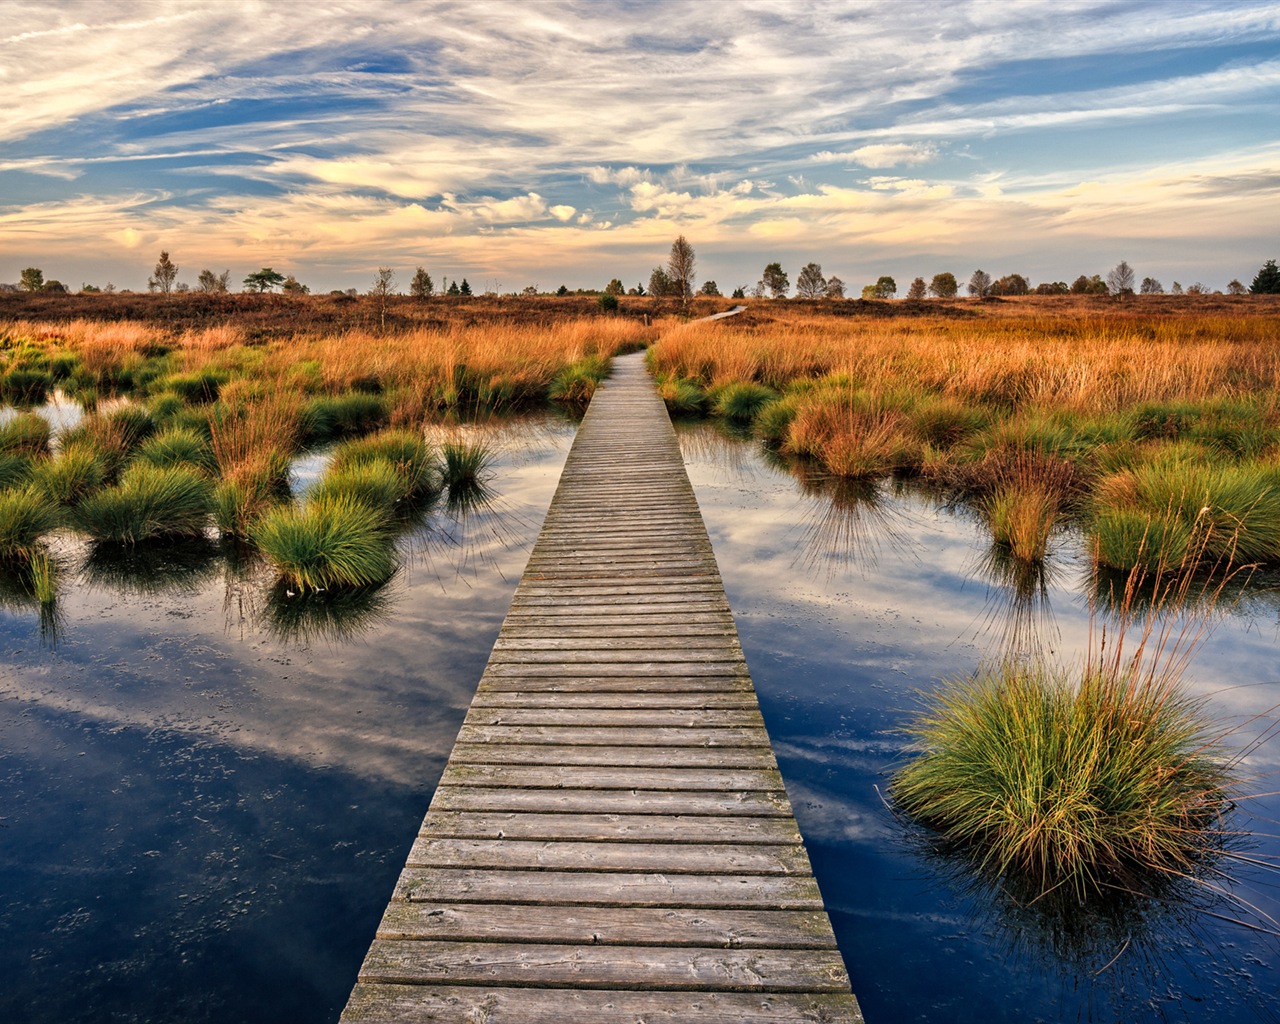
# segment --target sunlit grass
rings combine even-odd
[[[200,537],[209,522],[213,485],[206,475],[186,467],[160,467],[140,462],[125,470],[118,485],[93,492],[83,498],[66,513],[72,526],[95,541],[129,545],[160,538]]]
[[[285,585],[297,591],[314,591],[340,587],[365,587],[383,582],[394,573],[396,567],[384,518],[372,513],[369,506],[352,495],[337,494],[309,501],[301,507],[284,506],[267,511],[251,526],[250,535],[265,557],[276,569]]]

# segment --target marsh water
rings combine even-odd
[[[494,502],[435,512],[402,539],[404,569],[387,588],[343,605],[293,606],[241,560],[210,543],[115,560],[64,537],[56,543],[65,583],[54,614],[40,614],[11,590],[0,590],[0,1013],[4,1021],[334,1021],[340,1011],[478,680],[572,441],[573,425],[548,417],[492,427]],[[984,890],[893,817],[882,799],[888,771],[904,757],[902,728],[920,692],[1013,646],[1072,654],[1089,644],[1089,575],[1072,536],[1057,538],[1045,576],[1028,581],[993,559],[981,529],[967,514],[905,485],[848,488],[794,476],[751,443],[697,423],[680,428],[686,460],[714,545],[770,732],[859,999],[869,1021],[1268,1021],[1280,1016],[1280,942],[1266,931],[1279,913],[1275,798],[1241,801],[1241,824],[1258,835],[1232,852],[1226,896],[1195,887],[1098,915],[1073,906],[1022,906]],[[1188,681],[1243,741],[1268,723],[1249,719],[1280,702],[1278,605],[1260,580],[1217,624],[1193,661]],[[1254,792],[1272,791],[1280,748],[1264,745],[1246,760]],[[323,465],[323,453],[298,463],[299,487]]]

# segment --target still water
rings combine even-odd
[[[405,569],[388,588],[348,607],[300,611],[211,544],[120,563],[64,539],[57,547],[68,580],[55,616],[41,616],[0,586],[0,1021],[332,1021],[337,1017],[467,707],[565,460],[573,426],[548,418],[494,429],[493,504],[439,513],[403,540]],[[973,519],[909,488],[836,488],[795,478],[748,443],[696,424],[680,433],[784,776],[858,996],[870,1021],[1266,1021],[1280,1018],[1280,944],[1258,927],[1280,914],[1273,864],[1280,842],[1260,837],[1230,867],[1238,903],[1200,898],[1104,920],[1008,907],[931,854],[888,811],[879,794],[903,752],[902,726],[920,692],[1011,645],[1071,654],[1089,643],[1088,580],[1072,538],[1058,539],[1047,576],[1029,586],[1002,573]],[[1223,721],[1240,723],[1280,702],[1276,600],[1257,587],[1199,651],[1189,679]],[[1256,792],[1272,791],[1280,750],[1268,745],[1248,758]],[[1277,801],[1265,797],[1242,805],[1248,828],[1274,836]],[[298,462],[298,489],[323,469],[323,453]]]

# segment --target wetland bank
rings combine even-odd
[[[393,332],[349,331],[299,337],[236,327],[32,320],[7,325],[6,374],[40,374],[99,418],[151,419],[147,438],[65,422],[47,447],[14,445],[11,492],[43,487],[77,439],[103,463],[101,488],[114,487],[157,436],[214,489],[264,473],[260,508],[303,507],[335,472],[334,451],[390,428],[415,432],[432,454],[432,496],[376,514],[394,560],[390,579],[342,593],[300,594],[254,554],[252,531],[221,530],[212,505],[198,535],[107,545],[62,522],[25,546],[46,552],[56,575],[54,600],[41,601],[19,556],[8,564],[3,612],[6,811],[5,1012],[15,1019],[334,1019],[478,679],[573,434],[572,416],[542,406],[552,388],[579,385],[617,351],[655,341],[648,357],[671,408],[706,414],[681,423],[681,439],[784,775],[867,1019],[1115,1019],[1126,1014],[1185,1019],[1272,1020],[1280,971],[1273,931],[1274,798],[1242,799],[1232,828],[1252,834],[1229,864],[1229,897],[1197,889],[1078,918],[998,895],[893,817],[878,794],[904,760],[917,694],[1003,654],[1068,658],[1088,648],[1099,581],[1149,558],[1142,534],[1197,552],[1195,512],[1208,505],[1234,526],[1236,560],[1262,563],[1247,587],[1223,601],[1186,679],[1218,719],[1240,725],[1276,705],[1276,615],[1267,509],[1277,465],[1276,310],[1250,301],[1215,309],[1183,304],[843,304],[752,303],[745,315],[712,325],[553,315],[511,334],[497,321]],[[447,445],[489,454],[479,493],[444,482]],[[1275,752],[1264,745],[1245,756],[1248,792],[1270,792]],[[556,356],[518,355],[507,371],[495,359],[523,342]],[[1154,488],[1183,472],[1187,503]],[[223,427],[248,439],[216,449]],[[487,403],[521,416],[476,415]],[[1135,346],[1169,358],[1132,360]]]

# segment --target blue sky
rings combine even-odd
[[[1220,288],[1280,254],[1280,3],[1200,2],[699,2],[461,3],[329,2],[0,2],[0,83],[8,109],[0,124],[0,283],[32,265],[76,288],[83,282],[142,288],[161,248],[169,251],[188,282],[206,267],[239,279],[263,265],[293,274],[316,290],[369,286],[378,265],[394,267],[403,286],[417,267],[501,291],[642,281],[681,232],[696,246],[699,280],[715,279],[723,289],[755,283],[765,263],[780,260],[793,277],[811,259],[855,287],[890,273],[903,289],[914,275],[1021,272],[1035,282],[1103,272],[1126,258],[1141,275]]]

